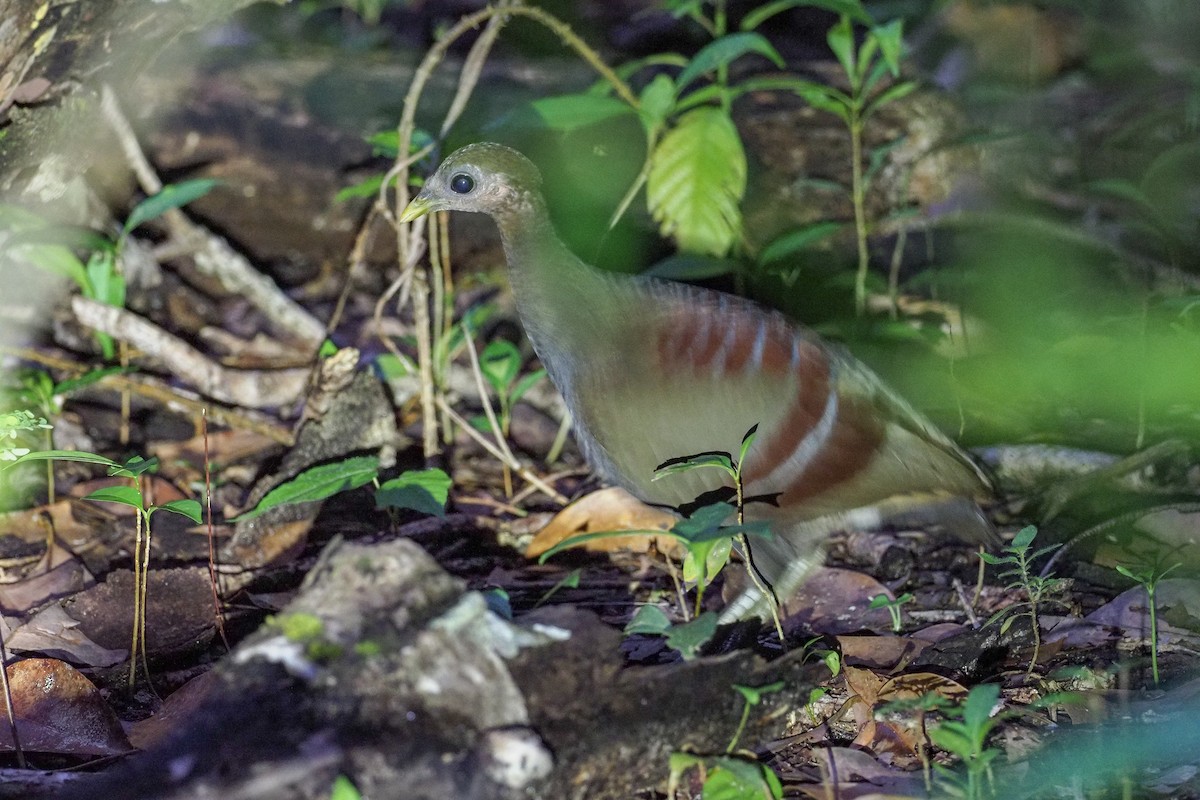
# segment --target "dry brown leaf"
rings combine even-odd
[[[911,637],[876,635],[841,635],[836,637],[841,651],[843,662],[848,665],[886,671],[909,662],[918,654],[931,644],[930,642]]]
[[[65,662],[40,658],[19,661],[8,667],[17,730],[23,749],[35,752],[101,756],[127,753],[132,749],[118,719],[102,698],[97,688],[84,676]],[[12,737],[8,725],[0,725],[0,749],[13,749]]]
[[[674,514],[646,505],[623,489],[612,487],[594,492],[567,506],[536,534],[526,550],[526,557],[535,558],[561,542],[575,535],[608,531],[668,530],[678,519]],[[645,552],[653,545],[661,552],[674,557],[682,557],[682,548],[673,536],[626,535],[600,538],[580,546],[594,552],[630,551]]]

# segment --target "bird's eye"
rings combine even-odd
[[[449,184],[451,190],[456,193],[461,194],[469,194],[475,187],[475,182],[468,174],[459,173],[452,177]]]

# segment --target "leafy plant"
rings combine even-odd
[[[1158,621],[1156,603],[1156,594],[1159,582],[1169,573],[1182,565],[1179,561],[1164,569],[1163,562],[1156,560],[1150,563],[1139,564],[1134,566],[1116,565],[1115,569],[1121,574],[1135,581],[1142,586],[1146,593],[1150,627],[1149,636],[1153,680],[1156,686],[1160,681],[1158,658]]]
[[[520,352],[515,345],[505,339],[497,339],[490,342],[480,354],[479,361],[482,374],[497,396],[499,404],[499,415],[500,433],[506,437],[510,434],[512,408],[530,389],[546,376],[546,370],[538,368],[520,377],[520,369],[522,362]]]
[[[692,768],[699,769],[704,776],[702,796],[719,800],[752,800],[756,798],[775,800],[782,797],[782,785],[773,769],[751,757],[734,753],[753,707],[761,703],[764,696],[782,689],[785,684],[781,681],[759,687],[737,685],[733,687],[743,699],[742,713],[737,728],[723,755],[705,756],[684,752],[673,753],[670,759],[670,773],[667,794],[670,798],[676,797],[682,775]]]
[[[158,511],[165,511],[182,515],[196,523],[202,522],[203,512],[199,502],[193,499],[181,499],[158,505],[148,503],[142,489],[142,477],[157,469],[158,458],[146,459],[136,455],[122,464],[97,454],[75,451],[46,450],[29,452],[8,463],[12,465],[35,461],[72,461],[106,466],[108,476],[126,478],[129,485],[102,488],[88,494],[84,499],[102,502],[111,502],[131,507],[137,510],[133,556],[133,571],[135,587],[133,626],[128,683],[132,687],[136,678],[136,668],[139,652],[144,664],[146,656],[146,611],[151,530],[150,524],[153,514]]]
[[[937,746],[960,758],[966,774],[962,776],[950,769],[938,764],[934,765],[947,788],[966,800],[981,800],[995,793],[985,790],[985,779],[990,773],[991,762],[1001,753],[998,749],[985,746],[988,736],[1004,717],[991,715],[1000,695],[1000,687],[995,684],[980,684],[971,689],[961,707],[955,710],[946,704],[938,704],[947,719],[929,730],[929,738]]]
[[[723,471],[731,478],[734,486],[738,526],[745,526],[745,501],[742,471],[746,457],[756,438],[757,424],[749,429],[743,437],[738,456],[735,461],[730,454],[721,452],[707,452],[672,460],[657,466],[653,480],[658,480],[667,476],[701,469],[717,469]],[[782,644],[785,640],[779,613],[779,605],[774,594],[759,574],[753,562],[750,545],[744,531],[735,534],[734,538],[740,547],[748,574],[769,607],[779,640]],[[720,565],[727,561],[729,544]],[[685,580],[688,574],[688,562],[685,560]],[[697,565],[693,557],[693,569]],[[689,557],[693,556],[689,549]]]
[[[898,633],[902,627],[901,606],[913,602],[915,598],[911,593],[905,593],[895,598],[891,598],[883,592],[872,598],[868,608],[872,610],[880,608],[886,608],[891,618],[893,631]]]
[[[1030,563],[1056,549],[1059,545],[1051,545],[1035,550],[1030,549],[1038,531],[1035,526],[1028,526],[1017,533],[1010,545],[1004,547],[1000,556],[981,552],[980,556],[987,564],[1009,567],[998,576],[1002,579],[1009,579],[1007,589],[1023,591],[1027,599],[998,611],[986,623],[991,624],[1004,617],[1001,632],[1006,632],[1016,618],[1026,617],[1030,620],[1033,638],[1033,649],[1026,675],[1032,674],[1037,662],[1041,643],[1039,613],[1041,605],[1052,595],[1062,590],[1066,583],[1061,579],[1033,574]]]

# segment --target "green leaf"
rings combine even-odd
[[[93,253],[89,259],[86,269],[90,291],[84,293],[91,298],[115,307],[123,307],[125,300],[125,280],[117,270],[114,252],[110,250],[101,250]]]
[[[237,517],[236,521],[252,519],[275,507],[288,504],[321,500],[342,492],[358,488],[374,480],[377,474],[379,462],[377,456],[357,456],[333,463],[320,465],[306,470],[290,480],[270,490],[254,509]]]
[[[385,175],[381,173],[364,179],[359,182],[343,188],[334,195],[334,203],[343,203],[350,199],[367,198],[377,197],[383,184]]]
[[[159,459],[156,457],[146,459],[140,456],[133,456],[122,465],[110,468],[107,473],[111,476],[117,476],[131,478],[138,477],[148,472],[156,471],[159,465]]]
[[[963,713],[963,721],[969,730],[975,732],[976,737],[982,739],[982,735],[991,727],[991,713],[1000,696],[1000,687],[996,684],[980,684],[971,689],[965,703]]]
[[[179,208],[188,204],[210,192],[220,181],[213,179],[194,179],[164,186],[160,192],[144,200],[134,207],[125,224],[122,235],[126,235],[143,223],[158,217],[169,210]]]
[[[111,502],[128,506],[138,509],[143,509],[144,498],[141,492],[131,486],[114,486],[98,489],[88,494],[82,499],[104,502]]]
[[[909,81],[905,81],[892,85],[882,93],[869,104],[865,109],[862,116],[864,120],[876,111],[876,110],[909,94],[915,90],[918,86],[917,82]]]
[[[67,248],[60,245],[48,244],[23,244],[10,251],[15,256],[26,259],[30,263],[43,270],[70,278],[84,291],[90,288],[85,267],[78,257]]]
[[[782,785],[773,771],[765,765],[752,760],[729,757],[715,757],[708,759],[710,768],[702,790],[702,800],[773,800],[782,797]]]
[[[535,385],[546,377],[547,373],[545,369],[539,368],[529,373],[515,383],[510,394],[510,402],[515,404],[519,400]]]
[[[794,79],[787,81],[787,87],[815,108],[834,114],[844,121],[849,121],[850,109],[853,104],[853,100],[838,89],[809,81]]]
[[[718,256],[726,254],[738,238],[741,226],[740,202],[746,188],[746,158],[739,135],[727,113],[716,107],[703,107],[691,111],[679,118],[675,127],[664,136],[652,154],[647,184],[647,203],[664,236],[674,237],[682,250]]]
[[[752,446],[758,431],[758,422],[747,431],[742,440],[739,452],[738,464],[739,472],[745,462],[748,452]]]
[[[160,510],[166,511],[178,514],[188,518],[198,524],[203,523],[203,512],[201,504],[197,500],[191,499],[181,499],[166,503],[157,507]]]
[[[728,64],[745,54],[754,53],[767,58],[782,69],[786,63],[769,41],[759,34],[751,32],[739,32],[720,37],[703,47],[691,60],[677,78],[675,84],[679,92],[700,76],[715,69],[720,66]]]
[[[1017,533],[1010,546],[1013,550],[1023,550],[1029,547],[1032,543],[1037,533],[1037,528],[1034,526],[1027,526]]]
[[[651,481],[671,475],[703,468],[719,468],[734,476],[734,467],[730,456],[726,453],[702,453],[666,462],[656,467]]]
[[[492,387],[499,393],[504,394],[515,379],[521,366],[521,356],[519,351],[513,343],[503,339],[497,339],[488,343],[479,358],[481,371]]]
[[[108,467],[122,467],[119,463],[97,454],[79,451],[55,450],[47,450],[43,451],[35,451],[22,456],[13,461],[0,466],[0,470],[23,463],[35,461],[57,460],[96,464]]]
[[[881,54],[890,71],[894,76],[899,74],[903,43],[903,19],[897,18],[883,25],[874,27],[868,35],[878,41]]]
[[[658,74],[642,91],[639,98],[639,113],[643,126],[648,133],[653,134],[661,128],[674,107],[676,90],[674,82],[666,74]]]
[[[682,572],[685,582],[692,582],[705,587],[727,565],[732,546],[732,534],[716,536],[715,531],[712,537],[686,541],[687,553],[684,560]]]
[[[740,26],[744,31],[756,28],[769,18],[789,9],[802,6],[820,8],[849,17],[862,25],[871,25],[873,21],[862,5],[861,0],[776,0],[776,2],[767,3],[754,9],[742,19]]]
[[[720,530],[724,522],[734,514],[735,507],[727,503],[720,502],[698,508],[688,517],[677,522],[671,529],[671,533],[686,541],[702,541],[708,539],[713,534]]]
[[[444,516],[449,490],[452,484],[451,478],[441,469],[428,469],[424,470],[411,470],[381,484],[375,494],[376,508],[405,508],[438,517]]]
[[[854,39],[851,21],[848,16],[844,15],[830,29],[827,34],[827,41],[836,58],[842,67],[845,74],[852,77],[856,75],[854,47]]]
[[[93,370],[75,378],[71,378],[54,385],[52,390],[54,395],[66,395],[96,383],[112,375],[127,374],[136,371],[133,367],[112,366]]]
[[[335,779],[331,787],[329,800],[361,800],[362,795],[346,775],[338,775]]]
[[[628,635],[636,634],[663,635],[670,629],[671,623],[665,612],[658,605],[646,604],[639,607],[631,619],[624,628],[623,632]]]
[[[832,236],[846,227],[844,223],[825,221],[812,224],[779,236],[763,248],[758,257],[757,264],[764,265],[780,260],[806,249],[819,242]]]
[[[716,630],[718,618],[714,612],[706,612],[689,622],[674,626],[667,632],[666,639],[667,645],[681,654],[685,660],[690,660],[698,655],[700,650],[712,637]]]

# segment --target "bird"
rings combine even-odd
[[[746,518],[768,520],[772,537],[753,537],[752,564],[779,600],[789,597],[824,560],[823,544],[831,533],[851,525],[876,526],[889,515],[928,505],[968,541],[991,542],[995,533],[974,502],[990,493],[989,479],[965,452],[850,353],[778,312],[736,295],[646,276],[612,273],[585,263],[559,239],[551,220],[538,168],[518,150],[485,141],[465,146],[448,155],[398,217],[405,223],[435,211],[477,212],[490,216],[498,228],[517,311],[531,346],[565,401],[581,451],[600,476],[651,504],[678,508],[731,487],[731,478],[714,469],[687,470],[654,480],[657,466],[698,453],[737,453],[747,432],[758,426],[742,467],[744,495],[767,500],[746,504]],[[751,585],[722,609],[720,622],[765,615],[770,600]]]

